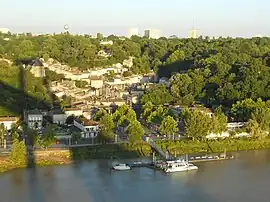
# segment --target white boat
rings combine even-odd
[[[180,160],[171,161],[167,161],[164,170],[166,173],[179,172],[185,171],[196,170],[198,169],[198,167],[184,160],[178,159]]]
[[[123,171],[127,170],[131,170],[131,167],[127,164],[117,164],[112,167],[114,170]]]

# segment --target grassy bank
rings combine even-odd
[[[261,140],[255,139],[235,139],[215,140],[206,142],[186,141],[160,141],[156,143],[163,149],[167,149],[170,153],[178,155],[196,153],[215,153],[224,152],[225,148],[227,152],[239,151],[250,150],[254,150],[270,148],[270,138],[265,139]]]
[[[100,145],[92,147],[77,147],[70,150],[64,151],[43,151],[35,153],[35,161],[37,166],[43,166],[65,164],[71,163],[80,160],[95,159],[130,158],[134,158],[144,156],[151,156],[152,151],[149,145],[144,143],[134,145],[130,144],[106,145]],[[254,150],[270,148],[270,138],[261,140],[255,139],[240,139],[238,140],[234,139],[230,139],[214,141],[203,142],[183,141],[158,141],[157,143],[163,150],[167,150],[173,154],[179,155],[195,153],[201,153],[224,152],[224,149],[229,152],[237,151],[250,150]],[[17,168],[23,168],[28,166],[26,165],[19,165],[11,163],[8,159],[8,157],[2,157],[0,160],[0,172],[11,170]]]
[[[36,152],[35,155],[35,166],[41,166],[58,165],[72,163],[72,161],[70,157],[70,151],[52,151],[54,152],[48,151],[42,151],[40,152]],[[25,168],[28,166],[27,163],[21,164],[17,164],[12,162],[7,158],[9,157],[1,157],[0,160],[0,172],[3,172],[20,168]]]

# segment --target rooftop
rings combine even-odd
[[[65,111],[81,111],[81,109],[79,108],[65,108]]]
[[[0,117],[0,122],[9,121],[17,121],[18,117]]]
[[[84,118],[79,118],[75,120],[77,121],[77,122],[85,126],[95,126],[99,125],[99,122],[94,121]]]
[[[104,79],[100,76],[90,76],[89,79],[92,80],[102,80]]]
[[[51,110],[53,114],[64,114],[64,111],[62,109],[58,108],[55,108]]]
[[[36,109],[32,110],[30,110],[26,111],[27,114],[36,115],[42,115],[42,112],[40,110]]]

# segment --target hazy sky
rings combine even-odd
[[[270,0],[41,0],[0,0],[0,27],[5,27],[15,32],[21,32],[25,31],[50,33],[63,31],[64,24],[68,24],[72,33],[81,33],[96,34],[96,32],[102,32],[106,35],[113,33],[123,35],[127,35],[127,31],[128,27],[137,27],[141,30],[148,28],[156,28],[161,29],[163,35],[168,36],[174,34],[180,36],[187,36],[190,30],[193,26],[193,16],[195,16],[195,25],[202,35],[215,36],[242,36],[247,37],[257,35],[263,35],[270,36],[270,15],[269,11],[270,5]]]

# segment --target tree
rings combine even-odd
[[[103,38],[103,34],[101,33],[97,33],[97,38],[98,40],[102,40]]]
[[[193,138],[193,140],[195,139],[200,140],[204,140],[207,135],[209,135],[209,134],[211,130],[211,119],[208,114],[205,113],[198,110],[193,110],[185,109],[184,111],[183,109],[181,116],[182,116],[185,127],[185,132],[188,136]]]
[[[109,142],[113,140],[115,135],[113,130],[114,130],[115,127],[113,119],[111,115],[107,114],[105,114],[100,120],[101,132],[100,130],[99,136],[100,140],[102,140],[106,142]]]
[[[177,103],[188,105],[192,104],[194,100],[193,93],[192,91],[191,93],[191,86],[193,81],[189,76],[188,74],[176,74],[171,77],[170,82],[171,87],[171,92]]]
[[[141,100],[141,101],[144,105],[145,103],[150,102],[154,105],[163,105],[171,102],[173,99],[166,87],[165,85],[156,85],[154,86],[148,90],[147,91],[143,96]]]
[[[69,124],[74,124],[74,121],[76,117],[73,115],[69,115],[71,116],[68,116],[66,120],[66,124],[71,125]]]
[[[147,119],[149,117],[153,110],[153,106],[154,107],[152,103],[149,101],[150,102],[146,102],[143,106],[142,109],[143,111],[141,115],[142,118]]]
[[[147,123],[153,122],[151,123],[161,124],[161,123],[164,118],[165,117],[167,116],[169,111],[168,108],[160,106],[155,110],[156,111],[150,112],[152,113],[148,116],[146,122],[147,120]]]
[[[135,143],[137,141],[141,140],[141,139],[144,134],[144,129],[142,127],[140,122],[136,120],[136,121],[131,122],[128,126],[127,128],[127,132],[129,136],[129,140],[131,143]]]
[[[75,86],[78,88],[84,88],[89,84],[85,81],[75,81]]]
[[[270,112],[264,109],[257,109],[253,114],[252,112],[251,120],[250,118],[246,127],[247,131],[248,132],[254,137],[256,137],[260,139],[261,140],[267,136],[269,135],[270,129]]]
[[[12,148],[10,153],[9,156],[9,160],[10,160],[12,164],[20,166],[22,166],[26,165],[26,157],[27,155],[26,150],[26,146],[24,140],[20,141],[19,142],[18,138],[13,138],[12,144]]]
[[[240,121],[247,121],[252,118],[252,113],[255,113],[256,110],[260,110],[270,108],[266,102],[262,101],[263,100],[259,98],[257,101],[255,101],[249,98],[242,101],[238,101],[237,103],[233,105],[231,109],[231,113],[235,120]]]
[[[42,137],[37,141],[39,141],[38,144],[42,147],[46,149],[54,143],[55,143],[55,127],[52,125],[48,125],[45,129],[43,135],[42,133]]]
[[[99,109],[99,110],[94,116],[93,120],[96,121],[100,121],[100,120],[103,116],[107,114],[107,111],[103,109]]]
[[[137,120],[137,116],[135,111],[133,109],[129,109],[126,115],[126,118],[128,122],[129,123],[134,121]]]
[[[169,137],[172,137],[173,135],[173,139],[175,139],[174,136],[176,132],[178,132],[179,128],[178,130],[178,125],[176,121],[175,121],[173,117],[169,116],[166,116],[163,120],[160,127],[160,133],[163,135],[169,135]]]
[[[117,127],[120,126],[124,126],[128,123],[125,122],[128,121],[127,117],[126,115],[128,114],[130,110],[128,106],[127,105],[123,105],[119,107],[118,108],[114,113],[113,116],[113,120],[117,123]],[[130,118],[133,118],[130,116],[134,115],[131,111],[130,113],[131,113],[133,114],[129,114]]]
[[[0,126],[0,140],[1,142],[0,147],[3,147],[4,146],[4,142],[6,137],[6,131],[5,127],[3,123],[1,123]]]
[[[168,58],[167,57],[166,64],[171,64],[175,62],[180,61],[185,59],[185,55],[184,51],[180,50],[178,50],[174,51]]]
[[[221,107],[218,107],[215,111],[214,115],[212,117],[212,122],[211,126],[212,126],[211,132],[213,132],[215,134],[220,134],[225,131],[227,130],[227,118],[222,111]]]

